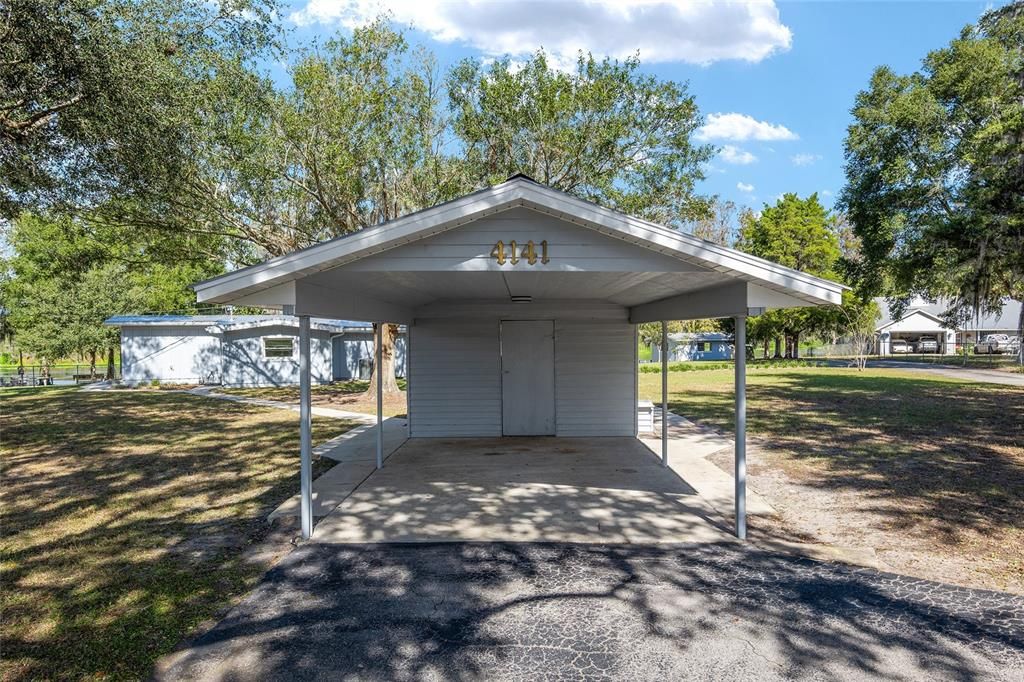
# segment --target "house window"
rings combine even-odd
[[[271,338],[263,337],[263,343],[264,357],[269,358],[291,358],[293,355],[294,339],[290,338]]]
[[[703,342],[699,345],[701,345],[701,350],[704,352],[711,352],[712,348],[712,343],[710,342]]]

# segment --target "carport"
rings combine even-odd
[[[736,348],[745,348],[745,318],[771,309],[840,303],[843,286],[590,203],[518,175],[501,184],[408,216],[197,284],[198,301],[281,308],[300,317],[301,404],[300,409],[301,519],[304,538],[313,532],[309,358],[309,320],[311,316],[405,324],[408,330],[407,398],[410,442],[393,456],[437,457],[444,439],[491,439],[492,472],[473,484],[484,492],[515,477],[529,458],[558,467],[558,439],[637,439],[637,324],[669,320],[732,317],[736,323]],[[736,354],[736,536],[745,537],[745,355]],[[599,457],[597,442],[590,446],[595,476],[605,467],[633,469],[629,447]],[[363,502],[402,513],[384,487]],[[378,408],[377,469],[384,465],[383,429]],[[662,408],[667,407],[667,373],[662,373]],[[472,462],[441,461],[445,467],[471,466]],[[585,448],[574,461],[591,464]],[[662,462],[667,463],[667,438],[662,439]],[[529,457],[516,449],[533,448]],[[651,495],[672,493],[658,488]]]

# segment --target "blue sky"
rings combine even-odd
[[[415,25],[410,38],[431,48],[443,66],[470,55],[485,58],[506,54],[519,58],[540,47],[569,61],[578,48],[618,58],[639,51],[645,69],[661,78],[688,82],[707,124],[698,136],[724,150],[709,166],[699,190],[756,208],[785,192],[817,193],[828,206],[843,185],[842,146],[854,97],[866,86],[872,70],[883,63],[903,73],[916,70],[927,52],[945,45],[992,4],[984,2],[802,2],[715,3],[653,0],[562,0],[558,2],[495,0],[455,3],[444,0],[291,0],[284,22],[292,31],[288,42],[297,44],[347,31],[387,9],[398,23]]]

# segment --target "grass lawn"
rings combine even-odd
[[[799,539],[874,548],[882,560],[901,572],[970,585],[1024,593],[1024,388],[964,382],[892,369],[808,368],[751,370],[748,375],[748,431],[752,445],[749,460],[751,483],[780,513],[779,528],[766,521],[763,529],[788,533]],[[733,380],[731,370],[669,374],[670,410],[729,431],[733,424]],[[640,375],[640,396],[660,401],[660,374]],[[731,454],[725,453],[715,461],[731,472]]]
[[[137,679],[147,676],[154,661],[252,586],[270,561],[272,531],[264,516],[298,489],[298,425],[295,413],[159,391],[84,392],[74,388],[0,390],[0,461],[4,473],[0,498],[0,561],[2,624],[0,679]],[[341,420],[317,419],[313,436],[324,441],[353,426]]]
[[[369,414],[376,414],[376,397],[366,395],[369,385],[369,381],[351,380],[327,385],[314,385],[311,389],[312,400],[314,405]],[[299,386],[282,387],[250,388],[221,388],[216,390],[222,393],[299,404]],[[397,396],[384,396],[382,408],[384,416],[404,416],[406,412],[405,381],[399,378],[398,385],[403,392]]]

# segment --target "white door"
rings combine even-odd
[[[554,343],[553,320],[534,321],[502,321],[501,326],[501,347],[503,434],[509,436],[536,435],[555,435],[554,370]]]

